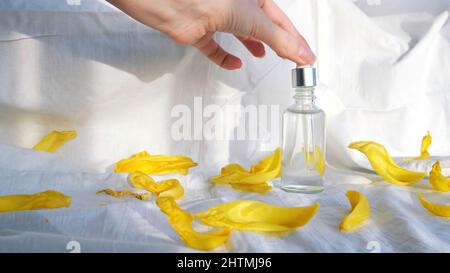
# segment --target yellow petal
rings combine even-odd
[[[189,157],[181,156],[152,155],[151,155],[144,151],[131,156],[130,158],[122,160],[116,163],[115,168],[115,172],[129,172],[127,173],[139,172],[137,171],[147,174],[165,174],[176,173],[186,175],[189,168],[197,166],[197,163],[193,162]]]
[[[279,148],[275,149],[274,153],[268,156],[260,161],[256,164],[251,167],[251,171],[250,172],[254,174],[261,173],[271,173],[273,177],[273,178],[280,177],[281,175],[281,150],[282,149]]]
[[[404,159],[403,161],[408,161],[421,160],[430,158],[430,153],[429,155],[428,148],[430,147],[432,140],[432,138],[429,132],[423,138],[421,144],[420,156],[419,157],[411,158]]]
[[[0,212],[10,212],[26,210],[47,209],[66,207],[69,207],[71,202],[71,198],[59,192],[51,190],[46,191],[34,194],[8,195],[10,196],[0,196]]]
[[[140,200],[148,200],[150,197],[149,193],[145,193],[139,194],[141,193],[135,193],[128,190],[116,191],[117,190],[107,189],[102,189],[104,190],[97,191],[96,194],[99,194],[104,193],[108,195],[110,195],[117,198],[122,198],[126,196],[130,196]]]
[[[321,146],[316,146],[315,149],[316,171],[317,170],[321,176],[323,176],[325,172],[325,162],[323,153],[320,147]]]
[[[242,184],[235,183],[231,184],[232,188],[244,191],[247,191],[259,193],[263,194],[266,193],[272,189],[272,185],[271,187],[268,183],[252,184]]]
[[[221,175],[213,177],[210,180],[215,183],[239,183],[239,181],[245,177],[249,176],[251,173],[244,169],[240,165],[236,164],[231,164],[222,168],[221,173]],[[262,182],[257,182],[260,183]]]
[[[244,188],[245,184],[250,185],[259,185],[257,186],[250,186],[245,188],[252,189],[251,188],[260,190],[262,186],[267,189],[267,182],[275,178],[280,177],[281,173],[281,151],[279,148],[274,151],[274,153],[263,159],[256,164],[252,166],[250,171],[248,171],[241,166],[237,164],[230,164],[226,166],[221,169],[221,175],[217,176],[211,178],[211,182],[217,183],[240,184],[233,188]]]
[[[179,181],[175,179],[167,179],[169,180],[164,180],[157,183],[155,189],[155,191],[159,197],[171,197],[175,199],[177,199],[181,198],[184,194],[184,189],[181,185]]]
[[[143,173],[138,171],[139,172],[132,173],[129,177],[129,179],[128,179],[130,183],[134,188],[146,190],[152,192],[153,192],[154,188],[154,184],[156,184],[156,181],[151,177]]]
[[[166,214],[171,225],[185,243],[192,248],[207,250],[218,247],[227,241],[233,229],[273,232],[288,231],[304,225],[311,219],[319,208],[319,203],[308,207],[280,207],[254,201],[238,201],[220,205],[194,215],[181,209],[174,200],[183,195],[184,191],[179,181],[174,179],[158,182],[142,172],[134,172],[129,177],[130,184],[135,188],[147,190],[158,196],[156,203],[161,210]],[[252,168],[253,174],[247,171],[239,165],[233,164],[227,166],[222,169],[223,176],[234,175],[259,175],[269,172],[277,171],[280,153],[271,156],[262,160]],[[265,192],[271,187],[265,182],[244,184],[234,183],[231,186],[249,190]],[[220,227],[220,230],[202,233],[195,230],[191,225],[195,218],[205,224],[214,227]]]
[[[56,151],[63,145],[67,142],[76,137],[76,132],[74,131],[52,131],[40,140],[33,148],[35,150],[49,152],[54,152]]]
[[[423,137],[421,145],[421,154],[420,158],[423,159],[431,158],[430,157],[430,153],[429,155],[428,149],[430,146],[432,142],[432,138],[430,134],[430,132],[428,132],[426,136]]]
[[[396,163],[392,158],[387,151],[384,146],[375,142],[369,141],[357,141],[359,142],[354,142],[349,145],[349,148],[355,149],[365,154],[375,171],[376,172],[387,181],[393,184],[403,186],[409,185],[417,182],[424,178],[426,174],[423,172],[416,172],[410,171],[400,167]]]
[[[309,168],[315,167],[315,168],[320,175],[323,176],[325,172],[325,161],[324,156],[322,150],[320,146],[316,145],[314,151],[315,152],[306,152],[304,153],[305,157],[305,161]]]
[[[175,179],[166,180],[159,182],[155,182],[155,180],[143,173],[139,172],[135,172],[129,176],[129,181],[131,185],[135,188],[142,189],[149,191],[159,197],[172,197],[175,199],[181,198],[184,194],[184,190],[179,181]]]
[[[252,166],[250,172],[253,173],[265,172],[276,169],[278,163],[277,158],[280,158],[281,154],[281,152],[280,148],[277,148],[272,154],[264,158],[257,163]]]
[[[419,194],[418,197],[422,205],[430,212],[435,215],[443,217],[450,217],[450,205],[441,205],[432,203],[423,198],[422,194]]]
[[[448,178],[443,175],[442,174],[442,170],[439,161],[436,161],[434,165],[433,164],[432,169],[429,174],[429,181],[433,188],[439,191],[446,192],[450,191],[450,177]]]
[[[352,209],[350,213],[343,219],[340,225],[340,232],[349,232],[354,230],[360,226],[363,222],[370,218],[370,205],[368,200],[366,196],[359,192],[355,191],[347,191],[346,195],[351,205]]]
[[[221,175],[227,175],[232,174],[236,172],[241,172],[244,174],[249,174],[249,172],[244,168],[241,165],[237,164],[229,164],[221,169]]]
[[[166,214],[171,225],[181,238],[188,246],[196,249],[205,250],[213,249],[225,243],[228,239],[231,233],[231,229],[226,228],[216,231],[202,233],[195,231],[193,227],[192,228],[193,217],[190,213],[186,212],[179,207],[173,198],[169,197],[162,197],[157,200],[158,207]]]
[[[321,206],[317,203],[310,206],[300,207],[286,207],[276,206],[256,201],[243,200],[222,204],[212,207],[205,211],[194,214],[194,217],[198,219],[203,223],[210,226],[227,228],[241,230],[245,230],[267,232],[273,232],[290,231],[307,224]]]
[[[238,164],[230,164],[228,165],[227,165],[221,169],[221,175],[217,176],[211,178],[211,181],[215,183],[237,183],[244,177],[250,175],[250,172],[248,171],[240,165]]]

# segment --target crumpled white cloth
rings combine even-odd
[[[225,71],[212,64],[193,49],[176,45],[161,34],[133,21],[125,15],[106,5],[104,1],[79,1],[82,5],[66,5],[59,0],[21,1],[8,0],[1,3],[0,32],[0,142],[29,148],[50,130],[59,129],[78,130],[79,136],[72,145],[62,150],[62,154],[80,163],[84,170],[104,171],[110,162],[142,150],[158,153],[180,153],[197,157],[201,163],[216,168],[231,161],[246,161],[264,151],[273,150],[278,144],[279,130],[271,130],[260,123],[260,139],[243,141],[197,140],[176,141],[171,136],[171,125],[178,119],[171,114],[174,106],[181,104],[193,108],[195,96],[203,98],[203,105],[278,105],[281,111],[292,103],[289,70],[294,66],[290,62],[280,60],[270,49],[264,59],[255,59],[230,35],[220,35],[216,38],[223,46],[244,59],[244,69],[236,71]],[[409,156],[417,151],[422,136],[429,130],[433,136],[432,155],[450,156],[449,108],[450,34],[445,0],[412,7],[409,2],[397,0],[381,6],[364,6],[361,1],[291,1],[278,1],[316,51],[320,85],[317,90],[318,104],[327,113],[327,161],[334,166],[344,168],[369,168],[363,156],[346,148],[354,140],[373,140],[384,144],[393,156]],[[370,18],[356,4],[369,11]],[[246,126],[239,119],[235,127]]]
[[[107,5],[104,1],[8,0],[0,2],[0,173],[0,195],[37,192],[48,189],[59,190],[73,197],[73,205],[65,209],[0,214],[0,252],[43,251],[68,252],[74,241],[85,251],[126,251],[185,252],[194,250],[185,247],[153,201],[144,202],[132,199],[118,200],[95,193],[98,189],[128,187],[125,175],[112,173],[111,164],[143,149],[155,154],[186,154],[201,164],[189,176],[179,177],[187,193],[180,203],[186,210],[197,211],[221,202],[246,198],[282,205],[305,205],[318,200],[322,208],[309,224],[284,238],[271,237],[249,232],[234,232],[228,245],[215,251],[338,252],[450,252],[449,220],[433,216],[420,206],[416,194],[423,191],[430,200],[450,204],[449,195],[431,191],[426,179],[413,187],[396,187],[382,181],[370,172],[371,168],[363,154],[345,147],[354,140],[373,140],[383,144],[395,158],[418,156],[422,136],[429,130],[434,138],[429,153],[444,160],[450,155],[450,114],[449,110],[450,60],[448,1],[417,1],[392,0],[379,6],[369,6],[364,1],[330,0],[291,0],[277,1],[309,41],[317,54],[320,85],[317,90],[318,104],[327,114],[327,159],[329,166],[326,191],[316,196],[289,194],[276,189],[265,195],[248,194],[206,182],[211,174],[218,174],[220,166],[233,162],[249,164],[276,147],[277,143],[265,140],[277,131],[262,127],[263,139],[248,141],[198,140],[176,141],[171,138],[171,109],[178,104],[193,106],[195,97],[203,97],[203,104],[233,105],[274,104],[283,109],[291,104],[290,73],[293,63],[281,60],[269,49],[265,59],[254,59],[229,35],[220,35],[216,38],[226,48],[243,58],[244,68],[238,71],[226,71],[219,69],[194,50],[176,45],[160,34],[139,24]],[[351,235],[338,232],[339,222],[350,209],[344,193],[348,189],[360,190],[368,196],[372,206],[372,218],[363,228]],[[50,130],[77,130],[78,136],[54,155],[27,150]],[[408,169],[428,169],[433,160],[409,163]]]
[[[424,172],[428,174],[431,170],[433,165],[437,162],[438,160],[440,164],[442,169],[442,174],[446,176],[450,176],[450,157],[442,157],[432,156],[431,158],[419,160],[405,161],[404,158],[398,158],[394,159],[398,164],[400,166],[407,169],[415,171]]]

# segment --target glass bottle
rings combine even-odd
[[[292,82],[295,93],[294,97],[295,103],[286,110],[283,115],[282,171],[281,188],[286,191],[290,192],[305,193],[315,193],[323,191],[324,187],[323,181],[323,177],[325,170],[325,113],[315,105],[316,68],[309,66],[303,67],[298,67],[292,70]]]

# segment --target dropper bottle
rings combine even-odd
[[[294,99],[295,103],[285,110],[283,115],[282,170],[281,188],[286,191],[300,193],[316,193],[324,190],[323,178],[325,171],[325,115],[324,111],[317,107],[315,103],[316,72],[316,68],[309,66],[301,66],[292,70],[292,85],[295,91]]]

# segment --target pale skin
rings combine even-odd
[[[233,34],[248,50],[254,57],[263,57],[265,53],[264,43],[273,49],[281,58],[290,60],[299,65],[314,64],[315,56],[307,42],[283,11],[277,6],[273,0],[107,0],[112,4],[136,20],[163,33],[176,42],[180,44],[193,46],[214,63],[225,69],[239,69],[242,65],[242,61],[237,57],[224,50],[214,39],[214,34],[219,31]]]

